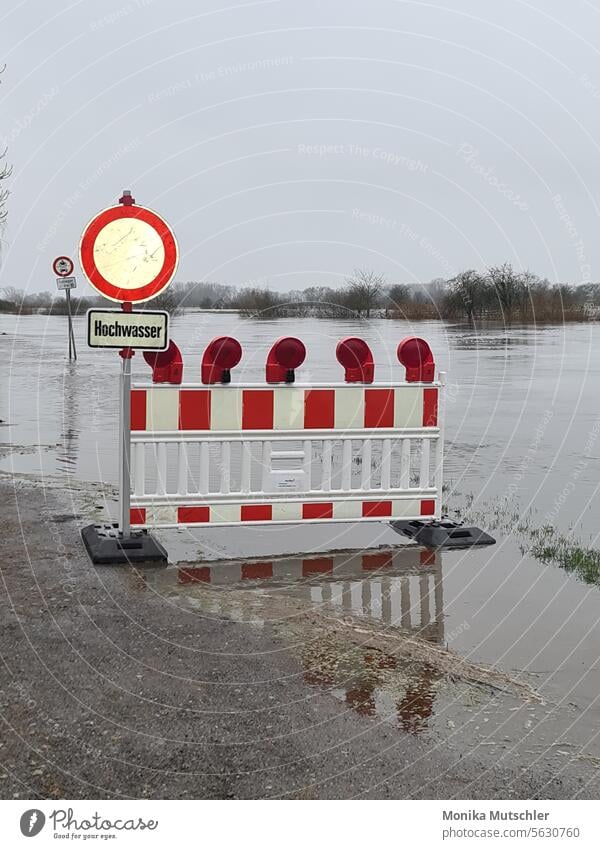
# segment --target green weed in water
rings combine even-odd
[[[556,564],[567,571],[575,574],[583,581],[590,584],[600,584],[600,550],[582,546],[550,525],[534,528],[532,513],[521,515],[514,509],[514,503],[505,499],[473,510],[473,495],[465,497],[466,510],[454,509],[456,516],[468,522],[512,535],[516,539],[522,553],[528,555],[545,564]]]

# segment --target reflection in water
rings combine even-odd
[[[78,418],[80,390],[77,385],[76,362],[66,363],[62,383],[62,425],[57,453],[57,466],[68,475],[75,473],[77,465],[80,429]]]
[[[191,599],[203,599],[202,608],[218,615],[223,615],[261,627],[273,618],[274,600],[278,596],[299,599],[309,603],[312,610],[336,611],[345,618],[364,618],[383,627],[378,633],[385,635],[388,629],[397,629],[431,643],[442,645],[444,638],[442,573],[441,554],[411,546],[375,551],[332,552],[310,557],[292,557],[183,566],[148,577],[155,589],[163,594],[184,593]],[[395,717],[400,728],[409,733],[417,733],[425,729],[433,712],[440,673],[427,663],[408,660],[369,645],[369,637],[355,642],[345,641],[317,626],[314,639],[302,642],[300,652],[305,680],[309,685],[327,687],[349,707],[361,715]],[[199,586],[209,593],[194,594]],[[247,602],[239,592],[247,589]]]

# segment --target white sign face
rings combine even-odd
[[[157,351],[166,350],[169,344],[168,323],[168,313],[163,311],[149,311],[125,312],[121,310],[99,309],[91,309],[87,311],[88,321],[88,346],[96,348],[106,348],[121,349],[127,347],[140,350],[152,350]]]
[[[110,221],[99,232],[95,242],[93,255],[96,267],[105,279],[118,284],[120,288],[130,290],[140,289],[153,281],[162,269],[165,257],[165,251],[163,242],[155,228],[143,220],[132,218]]]
[[[57,285],[57,290],[64,290],[76,288],[76,277],[60,277],[56,279]]]

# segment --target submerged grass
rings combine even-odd
[[[514,501],[498,500],[477,509],[474,508],[474,496],[468,493],[464,498],[465,507],[452,510],[456,517],[474,524],[480,524],[484,527],[509,534],[517,540],[521,552],[530,556],[544,564],[554,564],[577,576],[586,583],[600,585],[600,549],[584,546],[569,535],[562,532],[550,525],[535,527],[534,512],[528,510],[524,515],[515,510]]]
[[[555,563],[570,572],[574,572],[587,583],[600,583],[600,550],[581,546],[549,525],[532,531],[532,543],[528,553],[543,563]]]

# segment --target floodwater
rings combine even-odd
[[[172,320],[172,335],[184,353],[185,380],[198,381],[202,349],[214,335],[229,334],[241,339],[244,358],[232,375],[235,382],[262,380],[267,349],[278,336],[295,334],[304,340],[309,354],[296,379],[303,382],[341,380],[341,368],[335,360],[335,343],[346,334],[363,336],[375,352],[376,380],[402,379],[402,370],[395,358],[396,345],[405,335],[418,334],[429,341],[439,366],[447,375],[445,475],[448,511],[468,508],[499,540],[491,549],[444,553],[425,594],[420,574],[352,578],[350,588],[317,578],[298,590],[286,584],[284,592],[310,592],[312,601],[360,614],[366,596],[370,598],[368,615],[408,629],[421,628],[421,636],[452,649],[473,662],[488,664],[526,679],[555,711],[547,721],[549,746],[563,732],[552,730],[556,716],[582,751],[600,757],[600,660],[600,590],[552,562],[543,563],[527,553],[527,529],[517,529],[515,516],[525,517],[530,529],[550,525],[578,543],[595,548],[600,510],[600,327],[594,322],[557,327],[469,328],[436,322],[342,321],[299,319],[254,321],[229,314],[187,313]],[[66,318],[0,315],[0,347],[6,376],[0,411],[0,472],[31,476],[72,490],[79,510],[84,494],[88,508],[105,517],[114,507],[114,487],[117,476],[117,398],[120,361],[116,353],[89,350],[85,345],[84,319],[74,321],[79,361],[68,364]],[[170,532],[164,539],[174,560],[210,561],[322,553],[402,544],[402,538],[383,524],[322,526],[301,530],[287,527]],[[437,677],[425,670],[423,712],[433,712]],[[160,579],[180,593],[194,594],[193,584],[179,583],[173,566]],[[386,680],[385,660],[364,661],[372,666],[368,680]],[[343,696],[375,710],[381,688],[374,683],[372,697]],[[134,380],[147,379],[149,372],[140,354],[133,359]],[[408,724],[427,725],[431,717],[411,718],[399,696]],[[316,682],[320,674],[314,660],[307,659],[307,676]],[[423,592],[427,599],[426,630],[422,629]]]

